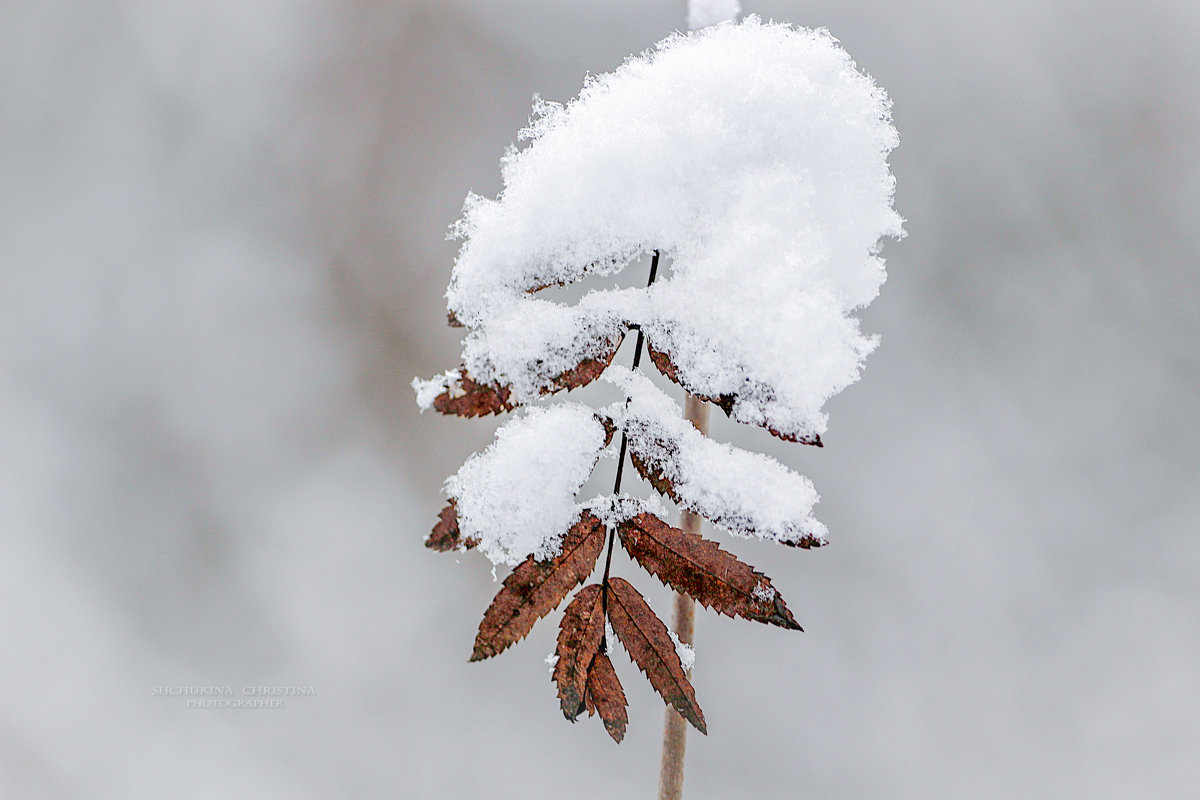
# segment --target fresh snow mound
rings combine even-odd
[[[874,299],[886,275],[877,253],[881,237],[901,236],[901,220],[892,207],[893,181],[885,159],[898,142],[885,93],[863,74],[829,34],[749,18],[672,36],[610,73],[592,77],[568,105],[537,100],[533,118],[502,162],[503,189],[495,200],[470,194],[453,232],[463,240],[447,295],[450,312],[468,328],[462,359],[473,378],[511,385],[517,402],[533,401],[555,376],[604,351],[629,325],[641,325],[651,345],[673,358],[682,383],[698,395],[736,394],[733,418],[798,437],[825,432],[824,401],[858,378],[863,359],[875,346],[850,313]],[[670,258],[670,271],[651,288],[592,291],[574,306],[530,294],[538,288],[621,271],[637,255],[657,249]]]
[[[766,455],[751,452],[711,440],[682,417],[680,407],[647,378],[618,365],[608,369],[604,379],[624,389],[629,401],[606,410],[627,435],[630,453],[658,471],[673,484],[680,504],[738,536],[766,538],[795,543],[809,537],[824,543],[827,530],[824,525],[812,517],[812,507],[820,499],[811,481]]]
[[[583,510],[574,497],[589,476],[605,446],[605,430],[590,408],[572,402],[546,408],[530,407],[498,429],[494,442],[483,452],[472,456],[446,483],[447,494],[457,501],[458,524],[463,538],[479,539],[478,549],[495,564],[516,565],[531,554],[540,560],[558,555],[563,537]]]

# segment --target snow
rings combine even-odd
[[[694,30],[699,29],[734,19],[741,10],[740,0],[688,0],[688,28]]]
[[[503,188],[495,200],[471,194],[453,233],[463,240],[447,295],[449,309],[467,328],[462,361],[477,380],[510,384],[517,402],[533,401],[554,376],[603,351],[631,324],[641,325],[650,343],[673,358],[682,381],[698,395],[737,394],[733,418],[796,436],[819,434],[827,428],[822,403],[859,377],[862,361],[877,342],[861,332],[852,312],[874,299],[886,275],[877,253],[881,237],[902,236],[901,220],[892,207],[893,182],[886,157],[897,142],[887,97],[827,33],[748,18],[669,37],[610,73],[589,78],[577,98],[564,105],[537,99],[532,120],[502,161]],[[541,287],[619,272],[640,254],[660,249],[671,265],[652,288],[593,290],[572,306],[531,293]]]
[[[693,668],[695,661],[695,652],[692,646],[681,641],[675,632],[668,629],[668,632],[674,644],[676,652],[682,664],[684,671],[689,671]]]
[[[411,384],[416,394],[416,399],[418,406],[422,412],[431,408],[437,396],[454,387],[461,388],[459,372],[455,370],[449,370],[428,380],[423,380],[419,378],[414,378]]]
[[[761,584],[754,588],[752,595],[754,598],[763,602],[770,602],[775,599],[777,592],[773,587]]]
[[[667,515],[667,508],[657,494],[644,498],[637,497],[626,494],[618,495],[601,495],[594,498],[587,503],[589,510],[598,517],[605,526],[610,529],[642,513],[648,513],[664,519]]]
[[[824,525],[812,517],[812,508],[819,498],[811,481],[769,457],[709,439],[682,417],[682,409],[644,375],[613,365],[602,378],[624,390],[629,400],[605,410],[628,437],[629,451],[674,484],[678,503],[738,536],[763,538],[795,543],[807,537],[824,542],[827,531]]]
[[[590,408],[572,402],[544,408],[532,407],[515,416],[497,431],[495,440],[484,452],[473,455],[446,483],[447,495],[456,500],[461,536],[480,540],[477,548],[495,564],[516,565],[530,555],[544,560],[558,554],[564,534],[576,521],[583,507],[574,501],[578,491],[588,477],[605,446],[605,430]]]
[[[793,472],[773,458],[709,439],[683,418],[683,409],[644,376],[623,367],[609,367],[603,379],[623,389],[628,401],[605,410],[629,438],[629,451],[673,483],[679,504],[738,536],[797,542],[808,536],[823,542],[826,528],[812,517],[812,508],[819,498],[810,480]]]
[[[567,105],[536,99],[533,117],[502,161],[503,188],[495,200],[471,194],[452,233],[462,240],[447,295],[450,313],[466,327],[462,363],[474,380],[510,386],[516,403],[534,403],[555,387],[555,379],[587,358],[609,357],[627,331],[637,325],[650,345],[671,358],[681,384],[697,395],[732,397],[731,417],[794,438],[826,431],[825,400],[855,381],[878,340],[863,334],[853,313],[875,297],[886,276],[878,251],[882,238],[903,235],[886,157],[898,142],[887,97],[826,32],[737,17],[737,2],[710,0],[689,5],[692,32],[672,35],[609,74],[593,76]],[[457,502],[461,528],[495,564],[552,556],[582,508],[592,508],[608,526],[660,506],[623,495],[600,497],[582,505],[575,498],[604,448],[602,427],[586,407],[571,404],[528,410],[501,428],[492,447],[471,458],[446,485]],[[679,406],[644,377],[610,366],[607,375],[629,398],[606,411],[629,438],[629,451],[673,483],[676,502],[735,534],[783,541],[824,540],[825,527],[811,516],[818,496],[811,482],[770,458],[709,440],[682,419]],[[659,281],[649,287],[594,289],[569,305],[540,290],[590,277],[615,275],[649,251],[665,256]],[[455,370],[413,384],[421,408],[460,385]]]

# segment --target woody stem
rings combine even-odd
[[[659,800],[681,800],[686,746],[687,724],[682,716],[669,706],[665,712],[659,790]],[[676,635],[681,642],[690,646],[694,639],[694,600],[685,593],[675,593],[673,627]],[[685,416],[702,434],[707,434],[709,405],[689,394],[686,401]],[[701,517],[685,509],[681,514],[681,528],[685,533],[698,536],[702,525]],[[690,681],[692,671],[688,670],[687,676]]]

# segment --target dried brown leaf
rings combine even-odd
[[[595,515],[585,511],[564,537],[561,553],[547,561],[537,561],[532,556],[517,566],[503,582],[503,586],[486,612],[480,625],[470,661],[476,661],[496,655],[526,636],[538,619],[552,611],[572,589],[581,583],[591,574],[605,541],[605,526]]]
[[[600,414],[595,414],[595,417],[602,426],[605,432],[605,437],[604,446],[607,447],[612,441],[615,435],[617,429],[615,424],[611,418]]]
[[[666,626],[654,613],[634,587],[622,578],[612,578],[609,583],[608,613],[613,629],[633,660],[646,675],[652,685],[665,701],[702,733],[707,733],[703,714],[695,699],[694,691],[687,677]]]
[[[541,390],[541,394],[552,394],[565,389],[569,391],[586,385],[597,379],[610,365],[623,339],[623,335],[603,342],[603,348],[597,355],[583,359],[579,364],[552,378],[550,384]]]
[[[713,404],[722,409],[727,417],[731,416],[737,398],[736,394],[724,394],[717,396],[710,396],[696,393],[691,386],[680,377],[677,366],[667,353],[657,350],[653,346],[648,344],[647,349],[650,359],[662,374],[685,389],[699,399]],[[769,425],[762,425],[774,436],[786,441],[819,447],[823,447],[823,442],[818,434],[799,436],[794,434],[784,433]]]
[[[425,546],[430,549],[442,552],[471,549],[478,545],[478,540],[470,537],[462,538],[459,530],[457,517],[456,502],[452,500],[439,514],[439,521],[425,541]]]
[[[619,524],[618,534],[623,547],[643,567],[677,591],[689,595],[702,605],[729,616],[737,616],[795,630],[802,630],[769,578],[720,548],[717,543],[674,527],[652,514],[643,513]]]
[[[781,543],[787,546],[804,549],[815,549],[825,546],[827,542],[810,534],[805,534],[801,539],[793,541],[791,540],[780,540]]]
[[[668,497],[678,505],[682,505],[674,484],[671,480],[667,478],[660,467],[648,462],[631,449],[629,454],[631,462],[640,475],[658,492]]]
[[[627,703],[625,695],[610,659],[605,653],[597,653],[587,675],[585,702],[589,715],[598,712],[609,735],[618,743],[622,741],[628,724]]]
[[[557,660],[553,672],[553,680],[557,685],[561,708],[565,717],[573,722],[584,708],[589,667],[602,645],[605,629],[601,585],[594,584],[583,588],[575,596],[565,610],[560,626],[556,649]]]
[[[476,417],[510,411],[518,405],[511,399],[511,388],[495,383],[485,384],[477,381],[469,375],[465,368],[460,368],[459,375],[455,384],[437,396],[433,402],[433,407],[440,413],[465,417]]]
[[[647,342],[647,352],[652,362],[659,371],[669,379],[682,387],[699,399],[713,404],[722,409],[727,416],[731,415],[736,396],[732,394],[726,394],[718,396],[710,396],[695,393],[690,386],[683,381],[678,373],[678,368],[667,353],[657,350]]]

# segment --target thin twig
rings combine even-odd
[[[615,540],[615,529],[609,528],[608,533],[607,550],[602,582],[602,610],[603,618],[607,619],[609,576]],[[627,435],[623,430],[613,492],[614,496],[620,492],[627,447]],[[642,328],[638,325],[638,334],[632,366],[632,370],[638,370],[644,341],[644,334]],[[648,279],[647,288],[655,282],[660,258],[660,251],[655,250],[653,255]]]
[[[665,712],[665,717],[659,787],[659,800],[681,800],[686,748],[687,724],[683,717],[672,708],[668,707]],[[694,640],[694,600],[685,593],[676,593],[674,603],[673,629],[680,641],[690,646]],[[706,403],[689,394],[686,401],[685,416],[703,434],[707,434],[709,407]],[[701,517],[685,509],[681,514],[681,528],[688,534],[699,535],[702,523]],[[692,672],[688,669],[687,675],[690,682]]]

